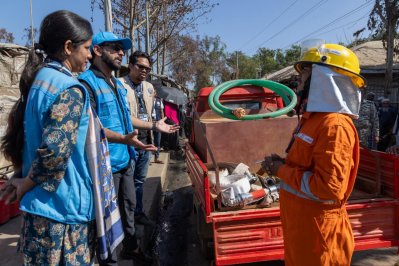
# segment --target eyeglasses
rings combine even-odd
[[[135,66],[136,66],[141,70],[145,70],[146,72],[150,72],[152,69],[149,67],[139,64],[136,63]]]
[[[122,50],[124,52],[126,51],[124,50],[122,45],[119,43],[109,43],[101,45],[101,47],[106,48],[113,52],[118,52]]]

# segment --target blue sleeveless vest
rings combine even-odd
[[[127,91],[123,86],[119,80],[115,79],[117,88],[118,95],[116,96],[112,89],[103,78],[98,78],[90,69],[79,75],[78,79],[84,81],[91,87],[96,103],[96,111],[103,126],[103,127],[123,135],[127,133],[133,132],[133,126],[130,117],[130,112],[126,98]],[[125,168],[129,165],[131,159],[135,159],[135,151],[133,147],[125,144],[113,143],[109,143],[110,156],[112,169],[113,173]],[[121,100],[121,105],[119,105],[117,97]]]
[[[21,202],[21,210],[34,214],[46,217],[62,223],[70,224],[83,223],[93,220],[95,216],[93,198],[93,187],[92,180],[89,173],[85,152],[85,145],[89,119],[89,96],[84,86],[77,81],[67,69],[57,62],[52,62],[38,72],[33,83],[28,96],[24,119],[24,134],[25,138],[24,142],[23,159],[23,176],[27,176],[33,161],[36,157],[37,150],[42,142],[43,127],[46,117],[56,98],[64,91],[72,87],[76,87],[81,89],[85,96],[85,102],[79,127],[77,137],[77,141],[68,163],[64,178],[63,178],[56,191],[52,192],[46,191],[40,186],[36,186],[25,194]]]

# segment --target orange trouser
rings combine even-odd
[[[302,266],[331,266],[342,265],[349,266],[354,248],[354,240],[351,227],[347,213],[345,208],[338,205],[329,205],[298,197],[284,190],[280,190],[280,200],[281,218],[283,227],[285,258],[285,266],[291,266],[295,265]]]

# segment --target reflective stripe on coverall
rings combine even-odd
[[[354,248],[354,241],[351,227],[345,206],[346,201],[353,189],[359,161],[359,143],[356,130],[350,117],[346,115],[337,113],[306,113],[302,116],[300,129],[287,156],[285,164],[279,168],[278,175],[281,179],[280,204],[283,229],[285,252],[285,266],[297,265],[304,266],[350,265],[351,258]]]

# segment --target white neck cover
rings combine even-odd
[[[333,71],[330,67],[314,64],[312,66],[312,72],[311,81],[306,111],[311,112],[328,112],[348,114],[353,118],[357,119],[361,101],[361,93],[359,88],[354,84],[350,78],[346,76]]]

